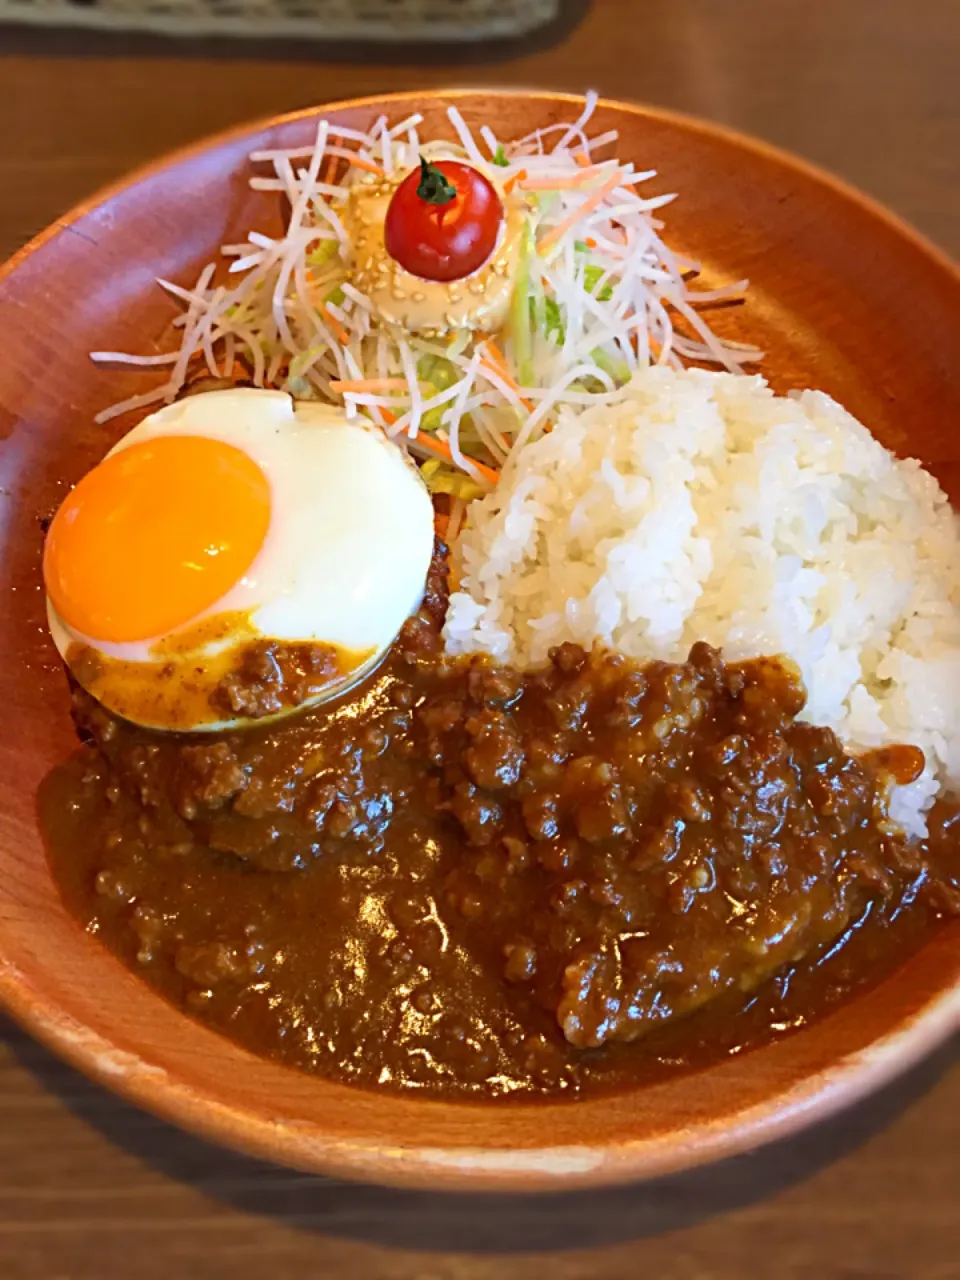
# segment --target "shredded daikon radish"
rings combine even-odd
[[[146,356],[112,351],[97,351],[91,353],[91,357],[94,361],[102,363],[129,364],[146,367],[170,364],[175,364],[178,357],[177,351],[150,356]]]
[[[548,430],[562,405],[590,405],[614,398],[635,371],[653,363],[704,362],[736,372],[762,357],[758,350],[715,335],[699,308],[739,300],[748,281],[697,288],[700,267],[663,243],[657,214],[675,196],[641,193],[656,171],[636,169],[607,150],[617,142],[616,130],[588,135],[598,97],[590,92],[577,119],[536,130],[515,142],[501,141],[487,124],[474,132],[455,106],[447,110],[455,142],[420,138],[418,113],[391,125],[382,115],[368,132],[320,120],[312,145],[252,152],[254,190],[287,198],[291,207],[284,235],[275,239],[251,227],[245,243],[224,245],[222,272],[208,265],[193,286],[159,281],[186,309],[174,323],[181,345],[173,352],[140,356],[112,351],[93,352],[95,360],[120,366],[169,367],[169,377],[158,389],[126,400],[101,414],[99,421],[177,397],[197,362],[228,377],[238,357],[246,364],[254,385],[279,387],[299,398],[324,398],[344,405],[349,416],[364,414],[446,477],[444,490],[460,503],[455,472],[485,485],[519,448]],[[521,259],[508,326],[498,335],[461,331],[442,337],[404,332],[381,319],[373,302],[351,278],[352,245],[343,215],[352,186],[414,169],[421,153],[429,159],[458,158],[481,168],[528,201],[530,231]]]

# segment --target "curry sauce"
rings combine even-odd
[[[55,873],[71,912],[169,1000],[257,1053],[353,1084],[462,1096],[565,1096],[634,1086],[785,1035],[893,968],[960,905],[960,841],[953,811],[938,809],[926,843],[905,841],[886,820],[886,790],[923,766],[914,748],[897,748],[856,761],[832,733],[799,721],[805,695],[796,672],[776,659],[731,664],[701,643],[683,664],[638,664],[609,651],[560,646],[544,669],[530,672],[442,657],[443,565],[437,558],[424,604],[380,668],[341,700],[268,725],[224,734],[157,734],[117,719],[76,688],[73,714],[86,747],[46,781],[40,807]]]

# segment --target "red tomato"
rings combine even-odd
[[[385,245],[388,253],[402,268],[416,276],[433,281],[450,282],[470,275],[486,262],[495,249],[503,216],[503,206],[495,188],[483,174],[466,164],[451,160],[442,160],[413,172],[402,182],[390,202],[385,221]],[[444,195],[443,178],[447,184],[445,202],[438,202]]]

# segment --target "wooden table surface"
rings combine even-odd
[[[960,1276],[960,1057],[955,1043],[883,1095],[800,1139],[722,1166],[645,1187],[559,1198],[485,1200],[353,1187],[286,1172],[215,1149],[130,1108],[81,1078],[0,1018],[0,1275],[6,1280],[243,1280],[292,1276],[396,1280],[627,1280],[957,1280]],[[957,256],[960,247],[960,0],[600,0],[572,5],[551,38],[521,50],[476,48],[458,59],[414,50],[391,52],[85,36],[0,29],[0,258],[88,192],[152,156],[238,121],[342,96],[426,85],[469,84],[544,86],[646,100],[711,117],[770,139],[828,166],[890,204]]]

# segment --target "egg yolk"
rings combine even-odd
[[[247,571],[261,547],[270,522],[270,491],[266,476],[250,456],[231,444],[201,436],[164,436],[140,442],[108,457],[78,483],[58,510],[47,535],[43,567],[46,590],[56,611],[67,625],[97,641],[124,643],[160,637],[191,621],[225,595]]]

